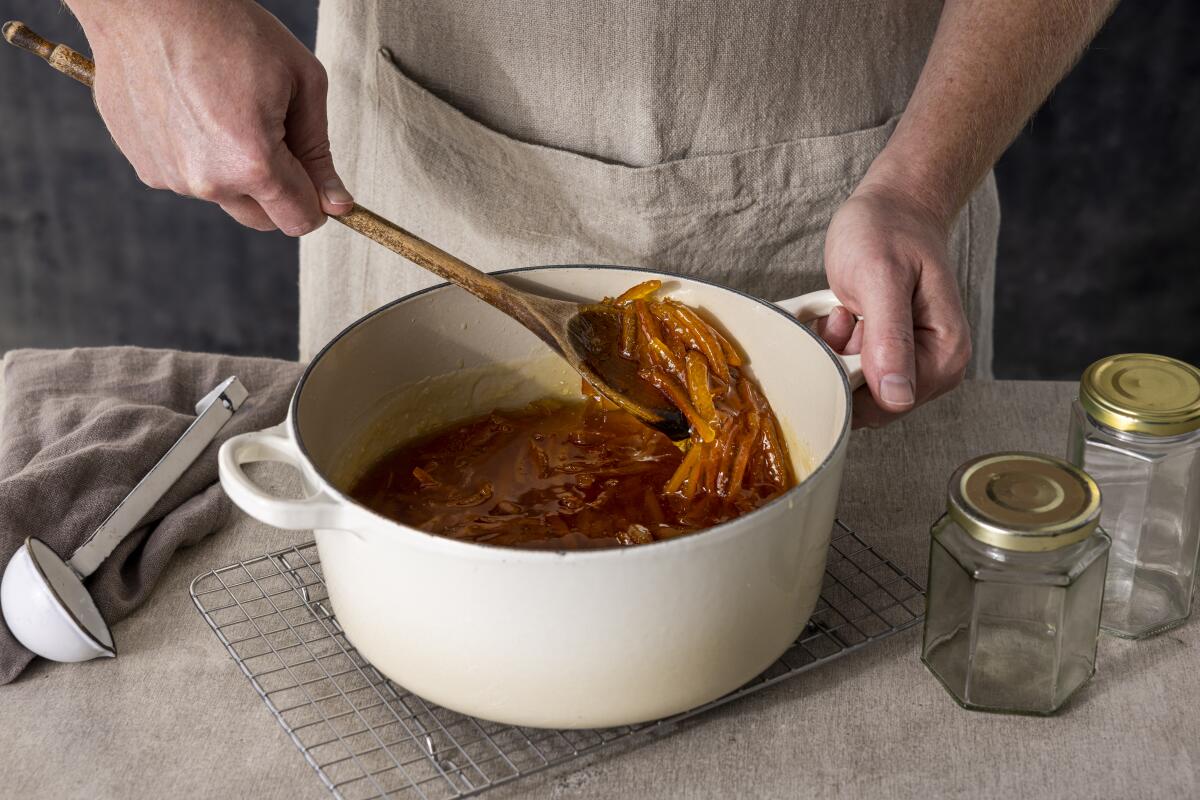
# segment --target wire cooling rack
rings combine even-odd
[[[921,586],[839,521],[835,526],[820,600],[807,628],[789,650],[765,672],[740,689],[697,709],[657,722],[599,730],[562,731],[517,727],[475,719],[429,703],[383,677],[347,640],[328,601],[315,543],[289,548],[203,573],[192,582],[191,595],[201,614],[326,786],[339,798],[419,798],[429,800],[464,797],[571,760],[634,736],[667,733],[679,722],[844,655],[919,623],[925,602]]]

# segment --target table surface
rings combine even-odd
[[[542,773],[487,792],[486,797],[876,797],[899,798],[968,794],[980,797],[1191,797],[1199,793],[1200,715],[1199,623],[1192,622],[1148,641],[1133,643],[1102,636],[1097,675],[1057,717],[1046,719],[982,714],[960,710],[918,660],[918,628],[704,715],[678,732]],[[145,607],[113,628],[121,657],[72,666],[36,662],[16,683],[0,689],[0,794],[33,797],[199,797],[324,798],[328,793],[196,611],[187,592],[191,579],[209,569],[293,544],[307,535],[278,531],[239,516],[227,529],[181,554]],[[1072,383],[971,382],[884,430],[854,432],[839,516],[884,554],[923,582],[929,526],[944,506],[944,482],[957,464],[982,452],[1011,448],[1061,453]]]

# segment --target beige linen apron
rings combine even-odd
[[[640,266],[709,279],[774,301],[823,287],[822,252],[827,223],[886,142],[914,86],[940,14],[940,4],[907,0],[730,0],[676,4],[665,0],[426,0],[416,3],[376,0],[323,0],[320,9],[317,52],[330,74],[331,142],[341,174],[358,200],[484,270],[570,262]],[[301,358],[309,358],[340,329],[380,305],[438,281],[435,277],[338,225],[330,224],[301,241]],[[953,229],[949,248],[974,336],[973,376],[990,376],[993,281],[999,209],[991,175],[972,196]]]

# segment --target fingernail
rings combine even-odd
[[[323,184],[323,188],[326,199],[330,204],[341,205],[351,204],[355,201],[344,185],[341,180],[335,177],[328,180]]]
[[[915,401],[913,385],[906,376],[898,374],[889,374],[884,376],[880,382],[880,389],[881,399],[886,403],[894,406],[905,407],[913,405]]]

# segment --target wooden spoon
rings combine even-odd
[[[653,387],[638,376],[637,362],[621,357],[619,350],[620,334],[619,317],[593,306],[554,299],[518,290],[433,245],[357,203],[347,213],[331,218],[462,288],[520,322],[564,358],[588,382],[611,401],[674,440],[686,439],[690,433],[686,418]],[[9,43],[35,53],[59,71],[90,87],[94,81],[94,62],[69,47],[46,40],[21,22],[11,21],[3,25],[3,36]]]

